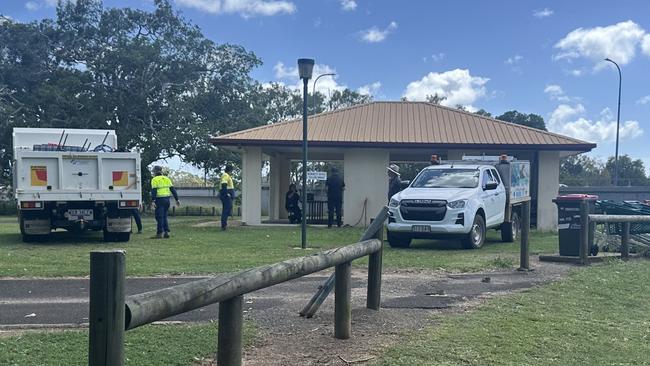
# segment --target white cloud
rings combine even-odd
[[[642,52],[646,55],[650,57],[650,34],[646,34],[643,39],[641,46]]]
[[[352,11],[356,9],[357,5],[356,1],[354,0],[341,0],[341,6],[342,10],[347,11]]]
[[[404,91],[403,96],[409,100],[424,101],[428,95],[438,95],[446,98],[441,104],[448,106],[465,105],[470,110],[474,108],[470,105],[478,99],[486,95],[486,90],[485,85],[490,79],[471,75],[469,70],[465,69],[456,69],[441,73],[431,72],[419,80],[409,83]]]
[[[610,110],[606,108],[601,112],[598,119],[594,121],[582,116],[585,112],[585,108],[580,103],[573,106],[565,104],[561,104],[552,112],[549,121],[549,130],[579,139],[592,142],[603,142],[614,141],[616,137],[616,122]],[[632,139],[642,135],[643,131],[637,121],[630,120],[622,123],[619,132],[621,140],[626,139]]]
[[[29,1],[25,3],[25,8],[29,11],[35,11],[41,8],[40,4],[39,4],[34,1]]]
[[[556,100],[560,102],[567,102],[571,100],[570,96],[565,95],[565,93],[561,86],[556,84],[550,84],[550,85],[545,86],[544,93],[548,95],[551,100]]]
[[[644,105],[650,103],[650,95],[647,95],[643,97],[636,101],[636,104],[639,104]]]
[[[388,35],[392,33],[396,30],[398,26],[396,22],[392,21],[385,29],[380,29],[376,26],[361,32],[361,40],[370,43],[376,43],[384,41]]]
[[[510,57],[504,61],[506,64],[510,65],[514,65],[520,62],[523,58],[523,56],[517,54],[511,57]]]
[[[357,89],[357,92],[361,94],[375,96],[381,87],[381,82],[377,81],[376,82],[362,86],[361,87]]]
[[[274,67],[275,76],[276,78],[292,88],[302,90],[302,82],[299,78],[297,66],[291,67],[286,67],[283,62],[278,62]],[[324,76],[319,79],[316,85],[316,90],[326,96],[335,90],[341,91],[347,88],[347,86],[343,84],[339,84],[336,80],[336,75],[334,76]],[[332,73],[336,73],[335,69],[327,65],[321,64],[315,64],[313,71],[313,78],[315,78],[322,74]],[[310,80],[309,89],[311,91],[313,80]]]
[[[431,55],[431,59],[435,62],[439,62],[443,60],[446,56],[446,54],[441,52],[436,54]]]
[[[0,24],[2,24],[6,22],[12,22],[15,20],[12,17],[5,15],[0,14]]]
[[[278,0],[175,0],[178,5],[193,8],[213,14],[239,14],[245,17],[256,16],[270,16],[285,13],[290,14],[296,12],[296,7],[294,3],[290,1]]]
[[[548,8],[543,8],[545,9],[534,11],[532,15],[540,19],[543,18],[549,17],[554,14],[554,11]]]
[[[555,44],[555,48],[560,50],[558,54],[554,55],[554,59],[558,60],[563,59],[569,60],[580,58],[585,58],[599,63],[595,67],[600,68],[605,67],[602,61],[606,58],[610,58],[622,65],[629,63],[634,58],[638,46],[644,41],[643,47],[645,47],[645,30],[630,20],[613,25],[604,27],[585,28],[579,28],[569,33],[565,37]]]

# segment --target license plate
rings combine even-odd
[[[429,232],[431,231],[431,227],[427,225],[415,225],[413,226],[412,227],[412,232]]]
[[[77,220],[82,219],[87,221],[92,220],[94,218],[92,209],[70,209],[66,212],[68,212],[68,220]]]

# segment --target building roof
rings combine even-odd
[[[498,120],[455,109],[424,102],[405,102],[373,102],[310,116],[308,123],[308,140],[310,146],[353,147],[419,147],[472,148],[527,149],[573,151],[588,151],[596,147],[596,144],[549,132]],[[220,146],[299,146],[302,142],[302,119],[298,119],[249,129],[210,138],[213,144]]]

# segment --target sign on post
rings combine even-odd
[[[327,172],[315,171],[308,171],[307,174],[307,179],[310,180],[314,180],[323,181],[327,180]]]

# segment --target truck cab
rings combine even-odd
[[[509,187],[511,182],[503,177],[501,171],[508,171],[491,162],[486,163],[466,161],[461,161],[429,166],[420,172],[407,188],[393,196],[389,203],[389,218],[387,228],[389,244],[394,247],[408,247],[412,239],[435,239],[448,238],[461,239],[465,248],[480,248],[485,242],[486,230],[492,228],[502,230],[502,240],[513,241],[517,237],[519,229],[519,215],[517,209],[513,210]]]

